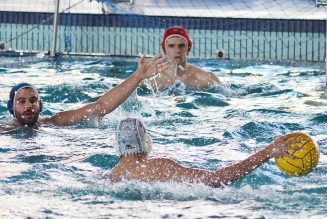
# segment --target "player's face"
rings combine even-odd
[[[168,57],[172,60],[174,64],[185,64],[186,62],[187,55],[188,51],[187,45],[187,41],[183,38],[176,36],[177,37],[172,37],[167,40],[166,43],[166,52]]]
[[[29,126],[33,126],[37,123],[39,115],[40,108],[40,104],[39,99],[37,92],[33,89],[29,88],[27,88],[20,90],[15,96],[14,105],[15,117],[22,126],[26,125]]]

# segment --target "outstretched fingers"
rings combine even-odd
[[[302,133],[292,133],[282,136],[278,137],[271,143],[269,147],[270,149],[270,155],[273,157],[277,158],[285,156],[295,159],[295,157],[291,154],[293,149],[293,152],[300,149],[302,144],[298,144],[301,143],[306,139],[299,137]]]
[[[164,72],[168,70],[170,65],[170,62],[162,62],[159,64],[157,64],[157,68],[158,72]]]
[[[161,54],[157,54],[152,58],[146,61],[143,56],[139,61],[139,67],[140,69],[143,68],[143,79],[151,77],[161,72],[166,70],[168,64],[165,62],[167,58],[166,56],[161,57],[163,56]]]
[[[161,54],[158,54],[154,56],[150,61],[150,63],[154,65],[155,67],[155,71],[158,72],[163,72],[167,70],[169,66],[170,62],[168,61],[167,63],[167,56],[161,56]]]
[[[141,56],[139,60],[138,61],[138,66],[140,66],[144,64],[145,62],[145,55],[143,54],[141,54]]]
[[[303,139],[294,139],[292,140],[288,140],[285,142],[290,149],[297,150],[301,149],[302,146],[303,145],[298,143],[302,143],[306,141]]]
[[[282,149],[283,147],[283,152],[284,152],[280,157],[284,156],[289,158],[292,159],[298,159],[297,157],[292,154],[295,151],[300,150],[302,146],[299,144],[297,143],[301,143],[304,141],[301,139],[293,139],[291,140],[286,140],[282,143],[281,144]],[[291,150],[292,150],[294,151],[290,151]]]
[[[149,60],[149,62],[153,62],[158,61],[158,60],[162,55],[161,54],[157,54]]]
[[[286,157],[287,157],[294,160],[300,159],[299,158],[293,155],[289,152],[288,152],[283,156]]]

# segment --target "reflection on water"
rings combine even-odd
[[[146,88],[139,89],[118,109],[101,119],[91,119],[85,123],[69,127],[42,126],[37,129],[24,127],[0,133],[0,217],[108,218],[193,218],[197,217],[268,218],[293,218],[295,214],[305,218],[326,218],[327,168],[326,150],[327,140],[327,101],[320,99],[321,91],[316,89],[325,83],[325,70],[319,67],[299,67],[272,65],[263,65],[252,63],[234,63],[230,61],[211,61],[193,60],[192,62],[218,75],[224,85],[200,91],[187,88],[178,83],[174,86],[158,93]],[[147,125],[154,142],[154,146],[150,156],[162,156],[177,160],[184,166],[213,170],[232,164],[243,159],[267,145],[275,136],[294,131],[303,131],[310,134],[320,145],[321,153],[320,162],[315,170],[306,177],[292,178],[283,175],[276,166],[274,162],[270,161],[245,178],[224,189],[215,189],[202,185],[196,185],[169,183],[158,183],[124,182],[113,184],[103,177],[120,160],[114,151],[115,141],[115,132],[117,121],[127,116],[142,117]],[[80,107],[87,103],[95,101],[105,92],[120,83],[137,68],[137,60],[60,58],[56,61],[45,59],[27,59],[23,62],[19,59],[12,58],[4,61],[5,65],[0,67],[0,116],[1,124],[10,121],[11,116],[6,109],[6,101],[12,85],[23,81],[33,83],[40,91],[44,104],[43,116],[49,116],[60,111]]]

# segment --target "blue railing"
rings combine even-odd
[[[316,5],[317,7],[322,6],[327,6],[327,0],[316,0]]]

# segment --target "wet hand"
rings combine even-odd
[[[168,63],[170,62],[164,62],[168,59],[167,58],[166,56],[161,57],[161,54],[157,54],[152,58],[150,60],[146,61],[144,56],[143,54],[138,63],[138,68],[142,73],[142,79],[145,79],[153,76],[161,72],[163,72],[167,70],[170,64]]]
[[[277,138],[267,147],[269,155],[274,158],[279,158],[284,156],[288,157],[292,159],[297,159],[296,157],[291,154],[292,150],[297,150],[301,149],[301,144],[296,144],[299,143],[300,143],[304,141],[305,140],[300,138],[296,139],[293,138],[295,138],[300,134],[298,133],[292,133],[287,135],[281,136]]]

